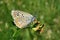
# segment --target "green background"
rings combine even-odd
[[[60,40],[60,0],[0,0],[0,40]],[[27,12],[31,14],[37,18],[40,22],[40,23],[45,25],[44,30],[45,31],[40,34],[36,32],[32,31],[32,29],[30,27],[31,25],[32,27],[32,24],[30,25],[29,24],[29,28],[21,29],[18,28],[17,30],[17,28],[14,24],[13,26],[12,20],[13,22],[13,19],[11,15],[11,11],[14,9],[15,10],[19,10]]]

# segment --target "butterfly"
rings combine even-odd
[[[34,28],[34,30],[39,30],[40,29],[41,30],[43,28],[43,26],[42,27],[38,27],[38,25],[40,26],[40,23],[38,22],[37,19],[33,16],[32,15],[26,12],[20,11],[19,10],[13,10],[11,11],[11,14],[15,24],[19,28],[26,28],[28,24],[30,24],[32,21],[34,25],[36,25],[36,28]],[[36,24],[37,24],[37,25]]]
[[[17,10],[12,10],[11,14],[14,20],[14,24],[15,23],[17,27],[22,28],[24,28],[33,21],[34,21],[35,17],[34,17],[30,14],[29,13]]]

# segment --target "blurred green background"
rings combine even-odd
[[[0,0],[0,40],[60,40],[60,0]],[[21,29],[17,29],[15,25],[14,26],[12,22],[13,20],[11,16],[11,12],[13,9],[16,10],[26,11],[26,12],[30,13],[38,19],[41,23],[42,24],[44,24],[45,25],[44,30],[44,32],[40,34],[36,32],[33,32],[30,27],[32,24],[28,27],[30,28]]]

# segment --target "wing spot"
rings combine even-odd
[[[23,13],[22,16],[24,17]]]
[[[17,16],[19,16],[19,12],[17,12]]]

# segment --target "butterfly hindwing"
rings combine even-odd
[[[23,28],[27,25],[33,21],[34,21],[35,18],[30,14],[29,13],[17,10],[12,10],[12,13],[11,14],[14,20],[14,24],[15,23],[17,27],[22,28]]]

